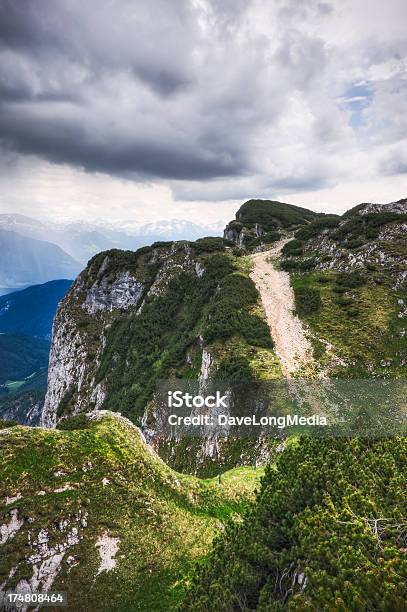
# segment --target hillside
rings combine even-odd
[[[10,334],[0,333],[0,385],[10,382],[7,386],[17,385],[19,381],[23,381],[29,377],[47,366],[49,349],[49,343],[44,340],[35,338],[22,334]]]
[[[33,286],[23,290],[0,297],[0,333],[18,332],[44,339],[50,340],[51,336],[53,317],[54,319],[58,304],[64,296],[73,282],[69,280],[54,280],[43,284]]]
[[[209,376],[244,380],[259,374],[273,378],[279,377],[281,372],[256,288],[250,278],[248,262],[234,253],[229,243],[220,238],[206,238],[195,242],[161,243],[133,252],[112,251],[100,254],[91,260],[87,268],[78,278],[61,304],[56,317],[50,362],[48,390],[44,412],[44,422],[49,426],[62,418],[86,410],[105,407],[122,413],[138,425],[147,422],[151,434],[154,429],[153,410],[149,405],[158,380],[174,377],[183,379],[206,380]],[[172,454],[163,448],[163,452],[177,469],[183,468],[182,461],[192,461],[189,469],[194,469],[193,456],[200,462],[201,449],[197,447],[194,452]]]
[[[81,265],[59,247],[50,242],[38,240],[22,236],[16,232],[0,229],[0,250],[1,254],[0,269],[0,294],[9,293],[14,290],[60,278],[74,278],[81,269]]]
[[[36,591],[56,590],[67,591],[70,611],[99,610],[116,611],[167,610],[174,607],[184,592],[184,578],[194,562],[208,552],[213,538],[226,520],[238,517],[251,497],[261,471],[237,470],[225,476],[221,486],[211,481],[202,481],[176,473],[166,466],[145,443],[139,430],[119,415],[98,412],[66,425],[80,429],[49,430],[13,427],[0,431],[2,462],[0,485],[1,514],[0,523],[0,582],[4,589],[21,591],[30,588]]]
[[[407,253],[406,246],[407,224],[407,200],[402,200],[388,205],[362,205],[344,215],[342,219],[316,221],[297,231],[283,249],[282,268],[290,272],[295,295],[297,311],[308,327],[319,369],[329,376],[371,378],[404,378],[407,359],[406,322],[406,285]]]
[[[264,200],[249,200],[242,205],[237,212],[235,220],[231,221],[226,227],[224,233],[225,238],[234,242],[244,249],[252,249],[263,244],[269,244],[278,240],[281,236],[281,230],[295,228],[301,225],[305,225],[312,221],[325,216],[307,209],[292,205],[276,201]]]
[[[404,437],[387,440],[342,439],[324,440],[304,437],[299,440],[291,440],[275,465],[268,467],[257,499],[252,510],[241,524],[231,527],[225,537],[218,541],[208,559],[198,567],[189,594],[180,609],[193,612],[243,610],[269,611],[273,610],[388,610],[401,611],[405,609],[406,547],[406,526],[404,488],[406,483],[407,441]]]
[[[8,420],[25,425],[38,426],[41,421],[41,416],[43,408],[47,382],[47,372],[45,368],[25,381],[17,390],[0,393],[0,420]]]
[[[8,588],[68,590],[71,610],[255,610],[402,610],[406,519],[402,517],[406,462],[405,439],[385,436],[379,396],[375,395],[375,439],[279,436],[167,439],[157,429],[156,385],[161,379],[192,381],[202,390],[212,381],[236,382],[285,381],[294,390],[308,381],[352,379],[404,380],[406,362],[406,201],[386,205],[360,205],[342,217],[317,215],[290,205],[253,201],[244,205],[244,227],[225,238],[206,238],[195,241],[162,242],[134,251],[111,250],[94,256],[59,304],[54,324],[47,395],[41,420],[50,429],[13,427],[0,434],[3,462],[0,475],[0,499],[5,500],[1,532],[0,579]],[[262,471],[249,466],[268,465],[255,502],[252,492]],[[220,485],[216,478],[201,480],[189,474],[211,477],[223,472]],[[253,215],[271,213],[256,224]],[[135,424],[144,431],[148,447]]]
[[[23,424],[39,425],[47,386],[47,369],[50,343],[45,340],[21,334],[10,334],[0,333],[0,419],[10,419],[15,420]]]
[[[158,380],[173,378],[200,381],[217,379],[240,380],[281,378],[284,369],[270,331],[259,293],[251,276],[254,262],[251,254],[258,249],[271,250],[262,233],[257,244],[250,246],[217,238],[207,238],[194,242],[158,243],[135,252],[109,251],[95,256],[78,278],[61,304],[56,319],[51,353],[49,383],[43,420],[49,426],[64,417],[95,408],[106,408],[119,411],[149,432],[149,439],[158,445],[160,454],[177,469],[209,474],[216,470],[213,445],[193,441],[186,452],[181,443],[177,451],[156,439],[153,394]],[[297,313],[305,325],[307,340],[312,346],[313,371],[303,375],[317,376],[337,373],[340,377],[377,375],[400,376],[405,362],[404,315],[404,287],[400,285],[406,262],[402,249],[405,227],[403,212],[374,213],[371,222],[380,228],[377,235],[361,245],[348,241],[341,251],[335,238],[349,222],[347,218],[317,215],[285,204],[281,209],[278,239],[283,245],[281,266],[290,273]],[[244,452],[236,447],[222,449],[224,465],[231,468],[238,461],[251,463],[260,451],[246,443]],[[270,210],[270,219],[277,219],[277,203],[251,201],[250,207]],[[344,278],[345,270],[360,264],[363,268],[363,281]],[[369,252],[370,259],[361,264],[363,252]],[[263,461],[269,452],[262,447]]]

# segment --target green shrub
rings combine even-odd
[[[346,242],[346,246],[351,249],[355,249],[360,247],[364,245],[365,243],[366,242],[362,239],[358,238],[351,238]]]
[[[254,377],[252,369],[247,359],[241,356],[236,355],[229,358],[226,358],[221,361],[215,373],[215,379],[220,380],[224,380],[234,382],[239,382],[243,381],[246,382],[253,379]]]
[[[301,316],[309,314],[316,312],[321,308],[322,304],[320,292],[317,288],[304,287],[294,287],[295,305],[297,314]]]
[[[313,219],[319,215],[312,211],[292,205],[276,201],[252,199],[244,203],[240,208],[237,214],[237,220],[241,222],[248,227],[254,227],[257,223],[266,231],[277,229],[281,226],[286,227],[304,223],[308,220]]]
[[[377,239],[379,236],[379,230],[373,227],[369,228],[368,227],[365,231],[365,235],[367,239],[372,240]]]
[[[268,244],[279,241],[281,237],[281,234],[277,231],[270,231],[263,234],[260,238],[261,242],[265,244]]]
[[[295,238],[301,240],[308,240],[320,234],[321,231],[325,229],[336,228],[339,224],[341,220],[339,216],[330,215],[326,215],[313,220],[307,225],[299,229],[295,234]]]
[[[208,256],[207,255],[203,261],[203,263],[205,270],[205,281],[210,283],[212,288],[212,283],[215,281],[220,280],[232,273],[235,269],[232,259],[226,255],[221,253],[215,253]]]
[[[407,219],[407,215],[384,211],[385,212],[370,213],[362,215],[356,214],[366,205],[362,204],[349,211],[342,216],[346,220],[336,231],[332,233],[332,237],[342,243],[346,239],[348,248],[357,248],[363,245],[365,240],[373,240],[378,238],[381,227],[389,223],[398,222],[403,222]]]
[[[287,259],[283,259],[280,264],[282,270],[288,271],[299,272],[305,272],[311,270],[315,267],[317,261],[315,257],[311,257],[306,259],[300,260]]]
[[[271,347],[272,343],[267,323],[259,316],[249,312],[250,307],[255,305],[258,300],[258,293],[253,281],[249,278],[237,273],[226,276],[220,286],[208,315],[208,320],[203,333],[205,341],[211,342],[218,338],[225,339],[236,334],[242,336],[250,343],[256,346]]]
[[[403,539],[404,535],[406,440],[402,438],[377,440],[336,438],[330,439],[303,436],[297,442],[289,443],[274,465],[268,466],[254,506],[241,522],[228,525],[223,535],[216,542],[212,553],[195,567],[182,607],[183,612],[248,611],[268,612],[281,610],[338,611],[405,610],[405,558]]]
[[[89,422],[87,417],[85,413],[80,413],[82,414],[75,415],[61,420],[58,425],[58,429],[67,431],[74,430],[78,430],[85,429],[89,426]]]
[[[370,262],[367,262],[366,265],[366,269],[370,271],[377,271],[377,266],[374,264]]]
[[[205,252],[224,251],[227,246],[234,246],[234,243],[223,238],[219,237],[207,237],[196,240],[195,242],[190,243],[195,253],[199,254]]]
[[[337,299],[336,302],[339,306],[345,307],[350,305],[353,303],[353,299],[351,297],[345,296]]]
[[[151,249],[158,248],[166,247],[170,247],[173,245],[173,241],[156,241],[151,245]],[[147,247],[143,247],[141,248],[145,248]],[[148,252],[147,250],[146,252]]]
[[[337,285],[346,287],[353,288],[361,286],[365,284],[365,280],[361,274],[357,272],[351,272],[347,273],[338,273],[335,280],[336,280]]]
[[[329,276],[325,275],[321,275],[317,277],[317,281],[321,284],[326,284],[330,283],[332,279]]]
[[[304,243],[305,242],[295,239],[285,244],[282,250],[282,254],[285,256],[297,256],[302,255],[303,251]]]

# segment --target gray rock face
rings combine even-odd
[[[106,255],[97,270],[90,266],[78,278],[59,307],[54,322],[48,374],[48,387],[41,419],[42,426],[54,428],[61,417],[103,408],[106,397],[106,391],[103,380],[97,379],[100,362],[110,327],[118,315],[124,316],[127,311],[132,315],[140,313],[145,303],[145,299],[160,295],[166,291],[169,281],[175,276],[186,271],[200,278],[204,272],[204,266],[195,259],[189,246],[174,242],[166,248],[154,249],[138,264],[133,260],[130,272],[125,265],[120,267],[120,255],[116,261],[112,261],[112,255]]]
[[[65,312],[60,310],[54,322],[53,337],[50,355],[47,392],[41,419],[42,427],[55,427],[57,420],[57,410],[61,403],[74,389],[79,391],[83,383],[87,360],[87,350],[73,319]],[[74,411],[80,411],[82,402],[78,399]]]
[[[235,229],[228,227],[224,230],[224,237],[225,239],[238,244],[239,240],[239,232]]]
[[[245,249],[247,238],[258,238],[265,234],[265,232],[261,225],[256,223],[254,228],[250,228],[242,226],[238,229],[239,228],[233,225],[236,222],[233,222],[227,226],[224,231],[224,238],[234,243],[240,247]]]
[[[407,199],[398,201],[387,204],[371,203],[366,205],[360,212],[361,215],[364,215],[372,213],[379,213],[388,212],[402,214],[407,214]]]
[[[95,283],[87,293],[86,298],[81,307],[90,314],[105,310],[122,309],[127,309],[138,304],[144,290],[143,284],[133,277],[127,270],[119,274],[112,283],[109,283],[109,279],[105,277]]]
[[[9,403],[6,408],[2,408],[1,419],[8,420],[14,420],[23,425],[34,426],[40,425],[44,402],[44,398],[36,398],[37,394],[28,392],[26,401],[25,398],[15,398],[11,397]],[[28,407],[27,408],[26,402],[28,403]]]

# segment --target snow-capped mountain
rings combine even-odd
[[[0,229],[15,232],[20,235],[30,238],[54,243],[83,265],[95,254],[101,251],[113,248],[134,250],[159,240],[191,240],[210,235],[221,235],[221,225],[217,224],[205,226],[196,224],[186,220],[170,219],[138,225],[130,225],[122,229],[100,223],[75,222],[63,224],[39,221],[24,215],[10,213],[0,214]]]

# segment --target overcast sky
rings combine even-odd
[[[319,210],[341,211],[362,201],[390,201],[407,196],[407,0],[123,0],[0,0],[0,212],[17,212],[39,217],[138,223],[163,218],[182,218],[208,223],[231,218],[239,203],[251,197],[279,199]]]

